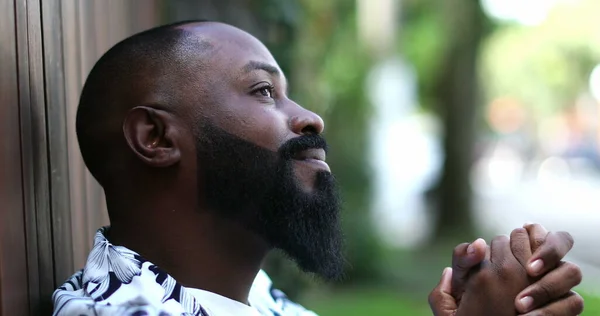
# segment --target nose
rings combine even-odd
[[[315,134],[319,134],[323,133],[324,127],[324,122],[322,118],[317,114],[302,107],[296,104],[294,114],[290,116],[289,124],[292,131],[298,135]]]

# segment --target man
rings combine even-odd
[[[82,155],[88,168],[105,190],[111,226],[99,230],[85,268],[65,283],[53,296],[56,315],[314,315],[273,288],[268,276],[259,269],[263,260],[271,249],[281,249],[305,271],[333,281],[341,277],[344,263],[341,253],[342,240],[339,227],[339,204],[334,179],[325,160],[327,145],[321,135],[325,125],[320,117],[287,98],[287,83],[277,63],[262,43],[247,33],[226,24],[196,21],[178,23],[153,29],[133,36],[114,46],[95,65],[84,86],[77,115],[77,133]],[[454,257],[454,276],[447,271],[431,297],[432,307],[437,315],[463,314],[508,315],[535,309],[566,315],[575,315],[581,311],[581,299],[570,291],[580,280],[579,268],[559,262],[573,244],[568,234],[547,234],[540,225],[517,230],[510,242],[505,238],[494,240],[490,250],[483,241],[457,247]],[[529,263],[541,259],[545,263],[532,273]],[[523,305],[519,297],[532,299],[531,304]],[[543,291],[544,286],[553,286],[554,292]],[[480,300],[496,302],[487,307]]]

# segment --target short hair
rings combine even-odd
[[[116,44],[103,55],[96,63],[89,74],[82,90],[76,117],[76,131],[81,153],[86,166],[99,183],[104,186],[107,176],[110,172],[110,165],[118,164],[118,154],[116,149],[119,145],[118,140],[124,141],[122,134],[122,124],[127,111],[131,108],[141,104],[133,104],[138,100],[129,100],[130,92],[136,85],[136,81],[159,80],[161,76],[166,76],[176,74],[178,65],[185,61],[181,58],[182,47],[189,43],[200,44],[200,49],[206,49],[211,45],[203,41],[199,43],[197,38],[193,40],[188,31],[177,27],[187,24],[209,22],[205,20],[188,20],[156,27],[131,36]],[[110,148],[115,148],[115,150],[106,150]]]

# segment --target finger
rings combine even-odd
[[[453,272],[452,268],[445,268],[442,274],[442,277],[439,284],[438,285],[441,292],[446,294],[450,294],[451,292],[451,281],[453,273]]]
[[[582,297],[578,293],[574,292],[570,292],[570,293],[562,298],[543,307],[535,310],[526,314],[522,314],[519,316],[529,316],[552,315],[579,315],[583,312],[584,306],[584,302]]]
[[[527,267],[528,274],[533,277],[539,276],[555,268],[569,251],[571,250],[574,244],[574,240],[570,234],[566,232],[552,232],[547,235],[544,243],[535,251],[530,259],[529,259]]]
[[[469,274],[471,272],[472,268],[476,266],[484,259],[487,246],[486,242],[482,239],[478,239],[470,244],[464,243],[457,246],[454,250],[452,261],[452,294],[456,300],[460,300],[464,291]]]
[[[441,279],[439,283],[430,294],[428,299],[430,307],[434,315],[435,316],[447,316],[454,315],[458,307],[454,298],[451,294],[451,283],[453,272],[451,268],[447,268],[443,271]]]
[[[530,237],[531,251],[534,252],[544,243],[549,232],[546,228],[539,224],[526,224],[522,227],[526,229]]]
[[[512,255],[510,247],[510,240],[508,236],[504,235],[501,235],[494,238],[491,243],[491,263],[499,266],[506,260],[508,260]]]
[[[519,262],[525,268],[532,254],[530,243],[530,237],[526,229],[522,228],[517,228],[511,232],[510,239],[510,244],[511,250],[514,256]]]
[[[525,313],[559,299],[569,293],[571,289],[580,284],[582,277],[581,269],[575,264],[568,262],[561,262],[558,267],[547,274],[540,280],[523,290],[516,298],[515,305],[520,313]]]

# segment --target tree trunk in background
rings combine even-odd
[[[472,202],[472,191],[470,185],[470,171],[472,162],[476,130],[475,126],[479,101],[479,86],[477,70],[477,58],[485,27],[485,17],[477,0],[451,0],[444,2],[446,15],[446,20],[449,39],[444,62],[438,79],[435,99],[441,115],[444,127],[444,149],[446,155],[441,178],[435,193],[436,207],[438,214],[434,234],[434,241],[439,242],[449,238],[470,239],[476,234],[473,217]]]

